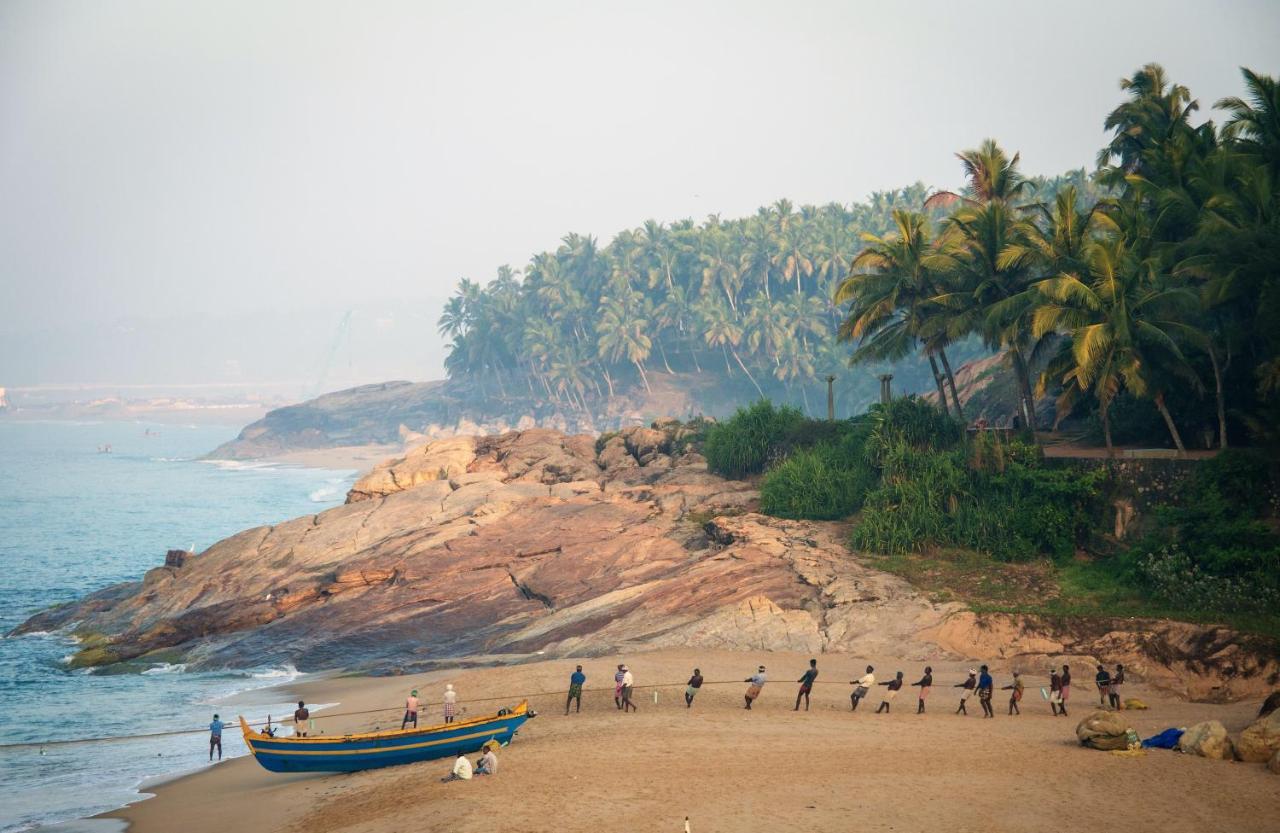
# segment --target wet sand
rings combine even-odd
[[[257,833],[261,831],[392,833],[415,831],[681,831],[687,815],[693,832],[770,830],[1020,831],[1109,827],[1127,831],[1273,831],[1280,814],[1280,779],[1261,765],[1206,760],[1159,749],[1133,759],[1078,747],[1073,728],[1098,700],[1088,672],[1080,667],[1069,718],[1052,717],[1037,689],[1047,683],[1042,668],[1024,669],[1028,690],[1021,717],[1006,717],[1007,692],[996,691],[997,718],[985,721],[975,699],[967,717],[954,715],[966,663],[936,662],[927,715],[915,715],[915,689],[904,689],[888,714],[874,714],[885,688],[879,688],[851,715],[848,683],[871,661],[880,680],[901,669],[912,683],[923,669],[891,659],[820,655],[820,675],[810,711],[793,712],[796,684],[809,658],[799,654],[664,651],[624,656],[640,685],[671,683],[658,689],[639,689],[635,715],[617,712],[612,695],[613,657],[582,660],[588,679],[582,714],[563,716],[564,690],[575,659],[391,678],[334,678],[290,688],[312,702],[341,702],[334,714],[388,706],[387,712],[357,717],[317,717],[324,734],[398,725],[403,696],[417,686],[428,704],[427,723],[436,723],[445,681],[454,683],[467,714],[489,713],[524,693],[555,692],[530,699],[539,713],[500,755],[499,775],[443,785],[452,761],[435,761],[361,773],[286,775],[268,773],[249,758],[237,759],[159,787],[155,798],[107,815],[129,821],[132,833]],[[1258,704],[1187,704],[1131,682],[1124,695],[1144,699],[1152,709],[1125,713],[1139,735],[1218,718],[1234,733],[1250,723]],[[771,677],[753,711],[741,708],[746,677],[762,662]],[[708,681],[691,710],[683,707],[683,684],[696,663]],[[993,667],[997,687],[1009,683],[1009,667]]]

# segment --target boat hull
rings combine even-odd
[[[506,746],[529,717],[525,705],[508,714],[415,730],[385,732],[329,738],[271,738],[243,727],[246,743],[260,765],[271,772],[349,772],[456,756],[460,752],[469,753],[477,751],[490,740]]]

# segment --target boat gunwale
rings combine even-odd
[[[382,731],[311,737],[273,737],[252,729],[244,718],[240,716],[241,729],[246,743],[253,750],[255,743],[266,744],[311,745],[384,740],[410,740],[420,735],[428,735],[477,727],[515,717],[527,716],[528,708],[527,700],[523,700],[505,714],[494,713],[465,720],[411,729],[395,729]],[[263,751],[276,751],[270,746],[262,746]]]

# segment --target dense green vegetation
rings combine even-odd
[[[940,224],[921,211],[895,210],[893,232],[870,240],[837,290],[836,301],[849,307],[840,335],[856,345],[854,358],[891,356],[918,348],[951,379],[944,349],[958,339],[975,335],[1005,356],[1017,382],[1022,421],[1035,426],[1034,387],[1056,393],[1059,418],[1074,414],[1095,415],[1109,452],[1113,444],[1111,409],[1117,403],[1145,403],[1180,452],[1188,431],[1226,448],[1230,434],[1245,426],[1258,441],[1275,442],[1280,416],[1280,169],[1280,88],[1274,78],[1243,70],[1247,99],[1229,98],[1216,104],[1232,114],[1224,126],[1190,120],[1198,105],[1186,88],[1168,81],[1162,68],[1152,63],[1121,83],[1127,97],[1104,121],[1114,138],[1100,153],[1094,181],[1110,191],[1099,199],[1068,185],[1047,202],[1019,172],[1019,155],[1009,155],[993,140],[959,154],[967,184],[963,191],[934,193],[921,210],[948,209]],[[1141,425],[1142,408],[1127,407],[1127,426]],[[947,385],[956,412],[962,404]]]

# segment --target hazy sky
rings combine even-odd
[[[347,368],[355,378],[437,377],[441,355],[434,325],[441,299],[462,275],[487,281],[501,262],[519,265],[570,230],[608,237],[647,218],[737,216],[784,195],[798,203],[847,202],[915,181],[951,186],[959,179],[953,152],[991,136],[1022,153],[1027,172],[1051,174],[1090,163],[1103,140],[1102,117],[1121,98],[1116,82],[1146,61],[1159,61],[1203,103],[1240,92],[1239,65],[1280,74],[1280,5],[1274,2],[1044,3],[663,2],[351,3],[0,0],[0,384],[78,381],[195,381],[302,378],[323,366],[344,311],[353,309]]]

